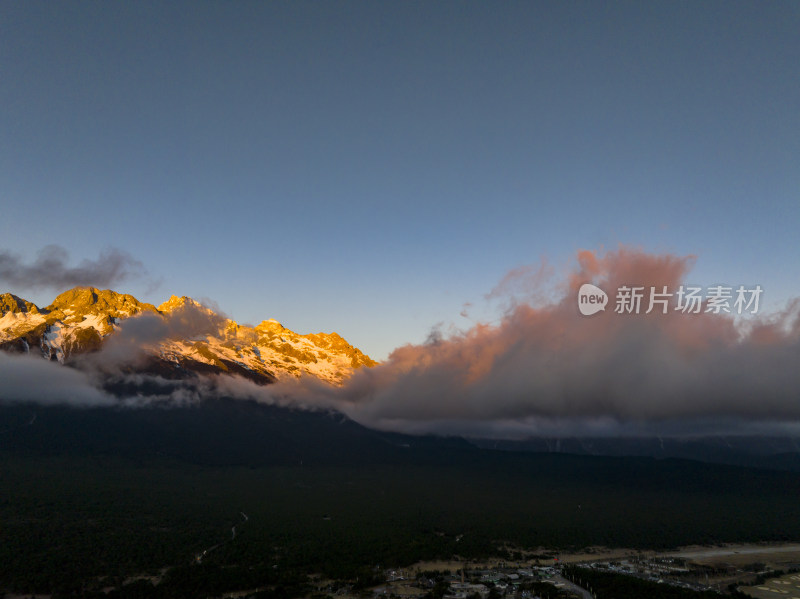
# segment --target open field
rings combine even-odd
[[[729,564],[737,566],[758,562],[777,568],[787,564],[800,564],[800,544],[733,544],[714,548],[686,548],[678,551],[664,554],[669,557],[681,557],[698,564],[708,565]]]
[[[789,574],[778,578],[767,580],[764,584],[747,587],[740,587],[740,591],[757,599],[774,599],[779,597],[783,597],[787,599],[800,599],[800,574]]]
[[[454,572],[466,564],[468,568],[495,568],[505,564],[529,564],[536,561],[533,555],[557,555],[561,564],[616,561],[643,554],[655,558],[682,558],[691,563],[710,566],[729,565],[739,566],[759,562],[773,568],[780,568],[787,565],[800,564],[800,544],[770,543],[760,544],[726,544],[713,547],[687,546],[674,551],[660,552],[649,550],[626,548],[593,547],[574,552],[561,552],[555,549],[541,548],[522,552],[524,560],[503,560],[498,558],[487,560],[438,560],[419,562],[407,568],[411,570],[449,570]],[[553,560],[539,559],[540,565],[549,565]]]

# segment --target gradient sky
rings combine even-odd
[[[436,323],[472,326],[459,312],[470,301],[472,318],[492,319],[503,306],[485,298],[509,270],[545,259],[557,271],[574,263],[577,250],[637,246],[649,251],[698,256],[692,283],[762,284],[766,307],[778,308],[800,290],[800,6],[797,2],[189,2],[0,2],[0,247],[30,261],[49,243],[65,247],[75,264],[113,246],[143,262],[150,275],[115,287],[157,304],[174,294],[210,299],[240,323],[275,318],[298,333],[335,330],[379,360],[400,344],[423,341]],[[45,306],[62,290],[7,289]]]

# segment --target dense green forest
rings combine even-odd
[[[501,540],[526,547],[579,547],[596,544],[654,548],[688,543],[745,540],[786,540],[800,536],[800,480],[788,474],[704,466],[696,463],[564,456],[514,455],[449,465],[324,466],[314,467],[207,467],[177,463],[136,462],[116,457],[63,457],[6,455],[2,455],[0,559],[3,586],[23,590],[67,589],[100,576],[121,577],[131,573],[156,572],[163,566],[190,565],[202,551],[218,544],[203,560],[203,566],[242,566],[270,574],[260,581],[273,580],[275,573],[320,572],[334,578],[355,578],[363,567],[405,565],[421,559],[455,555],[474,557],[502,553]]]
[[[0,590],[82,593],[119,586],[129,575],[163,575],[157,587],[142,581],[124,592],[179,597],[179,588],[192,589],[190,596],[211,596],[223,590],[264,587],[264,593],[291,596],[308,592],[303,586],[311,573],[362,584],[382,568],[402,566],[427,558],[504,556],[508,544],[518,547],[579,548],[591,545],[650,548],[731,541],[779,541],[800,538],[800,474],[758,470],[686,461],[501,452],[477,449],[453,440],[416,439],[375,433],[336,418],[237,405],[230,411],[163,410],[123,412],[37,410],[36,420],[21,411],[9,412],[0,446]]]

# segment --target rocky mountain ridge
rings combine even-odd
[[[312,376],[332,384],[341,384],[357,368],[373,366],[377,363],[336,333],[297,334],[273,319],[266,320],[255,326],[240,325],[187,297],[174,296],[157,307],[129,295],[90,287],[77,287],[58,295],[49,306],[42,308],[11,293],[0,294],[0,350],[40,355],[45,359],[71,363],[89,354],[102,351],[108,346],[134,348],[138,356],[194,371],[238,374],[259,382],[271,382],[284,377]]]

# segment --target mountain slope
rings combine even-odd
[[[147,357],[148,368],[164,371],[155,363],[162,362],[189,372],[238,374],[259,382],[268,383],[283,377],[310,375],[333,384],[341,384],[356,368],[373,366],[377,363],[335,333],[302,335],[289,330],[274,320],[266,320],[254,327],[241,325],[214,312],[188,297],[172,297],[157,308],[130,295],[88,287],[79,287],[60,294],[51,305],[43,308],[9,293],[0,295],[0,350],[39,354],[46,359],[68,364],[89,353],[100,351],[110,342],[136,350],[141,364],[141,354]]]
[[[365,427],[335,411],[317,411],[262,404],[254,401],[221,398],[206,400],[193,405],[174,408],[152,405],[135,408],[115,407],[81,408],[27,404],[0,405],[0,451],[30,455],[115,456],[133,459],[172,459],[194,464],[222,466],[253,466],[343,464],[351,465],[406,462],[417,457],[425,462],[450,453],[476,455],[482,452],[463,440],[455,438],[419,437],[376,431]]]
[[[471,439],[475,446],[488,449],[513,452],[552,453],[593,456],[632,456],[662,459],[685,459],[703,462],[800,472],[800,438],[788,436],[784,437],[720,435],[685,437],[606,437],[598,438],[582,437],[551,438],[543,437],[523,440]]]

